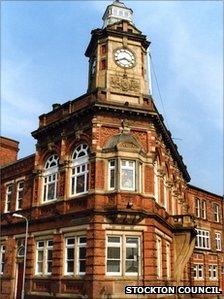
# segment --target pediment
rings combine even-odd
[[[123,23],[128,23],[127,31],[130,33],[138,34],[142,34],[143,33],[139,30],[132,24],[126,20],[122,20],[120,21],[115,23],[108,26],[106,27],[109,29],[115,30],[119,30],[120,27],[124,28],[123,27]]]
[[[139,147],[137,145],[131,142],[120,142],[116,145],[117,149],[126,149],[124,150],[131,149],[129,150],[137,149],[138,151]]]
[[[104,149],[107,150],[124,150],[137,151],[141,150],[141,146],[140,145],[134,137],[130,134],[121,133],[121,134],[116,135],[109,139]]]

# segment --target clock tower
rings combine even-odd
[[[150,43],[138,28],[136,28],[133,22],[133,11],[117,0],[107,7],[103,17],[103,28],[93,30],[91,40],[88,46],[85,54],[89,59],[89,74],[88,93],[96,89],[100,89],[105,91],[107,101],[125,103],[132,105],[142,105],[145,97],[151,95],[151,83],[148,74],[148,48]]]

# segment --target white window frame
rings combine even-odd
[[[88,155],[89,146],[86,144],[79,144],[75,149],[72,155],[72,165],[70,179],[70,196],[73,196],[80,195],[88,193],[88,188],[89,188],[88,184],[89,176],[89,153]],[[80,176],[84,176],[84,191],[81,192],[77,192],[76,187],[77,189],[77,180]],[[82,153],[85,155],[81,155]]]
[[[55,154],[49,157],[46,162],[45,165],[43,176],[43,203],[45,203],[53,201],[57,199],[57,185],[58,169],[58,165],[59,157]],[[49,186],[52,184],[54,184],[54,198],[50,199],[48,198]]]
[[[214,217],[214,221],[218,223],[220,222],[220,208],[219,204],[213,203],[213,207]]]
[[[157,269],[157,276],[158,278],[162,278],[162,239],[158,236],[156,236],[156,253]]]
[[[116,172],[117,165],[117,161],[115,159],[111,159],[110,161],[109,159],[108,166],[108,189],[110,190],[114,190],[116,187],[117,170]],[[114,171],[114,186],[111,187],[111,172]],[[113,163],[114,165],[111,164]]]
[[[196,241],[195,248],[202,249],[210,249],[210,232],[206,230],[200,229],[196,229],[197,231]]]
[[[195,213],[197,218],[200,218],[200,199],[199,198],[195,198]]]
[[[0,275],[3,275],[4,269],[5,259],[6,261],[5,256],[5,245],[1,245],[0,248]]]
[[[209,265],[209,279],[212,280],[218,280],[218,266],[215,264],[211,264],[213,265]]]
[[[141,251],[140,249],[141,239],[139,235],[132,235],[127,233],[123,234],[110,234],[109,231],[106,237],[106,275],[109,276],[140,276],[141,274]],[[137,252],[138,256],[130,260],[136,261],[137,259],[138,267],[138,271],[136,272],[126,272],[126,261],[128,261],[131,259],[127,259],[127,255],[126,250],[128,248],[137,248]],[[107,269],[107,261],[110,260],[115,260],[119,261],[119,265],[120,271],[118,272],[108,272]],[[120,249],[120,257],[121,258],[117,259],[108,258],[108,250],[107,250],[109,247],[118,248]],[[137,245],[136,247],[136,243],[127,243],[127,238],[130,238],[137,239]],[[110,242],[108,241],[109,237],[112,237],[119,238],[119,242]]]
[[[11,208],[11,206],[13,198],[13,183],[9,183],[6,185],[6,189],[5,204],[5,213],[6,213],[10,212]],[[11,189],[9,192],[9,188],[11,187]]]
[[[36,260],[35,275],[42,276],[48,276],[52,275],[52,272],[49,272],[48,269],[49,263],[53,264],[53,240],[51,239],[47,240],[37,240],[36,243]],[[38,263],[41,262],[43,263],[43,268],[42,272],[38,272]],[[43,252],[43,260],[39,261],[38,260],[38,252]],[[52,259],[49,259],[49,251],[52,251]],[[43,242],[43,246],[39,246],[40,241],[41,242]],[[52,268],[52,265],[51,266]]]
[[[21,207],[18,206],[20,206],[24,196],[24,180],[22,179],[18,181],[17,184],[16,200],[16,210],[21,210]],[[20,192],[22,192],[22,197],[20,197]],[[20,186],[21,182],[23,185],[23,187]]]
[[[193,268],[194,274],[193,273],[194,280],[202,280],[204,277],[204,265],[202,264],[194,264]]]
[[[206,208],[207,210],[207,205],[205,200],[201,200],[201,212],[200,210],[201,214],[201,218],[204,219],[206,219],[207,213]]]
[[[86,272],[81,272],[80,269],[80,261],[86,260],[86,258],[84,259],[80,259],[80,248],[86,248],[86,242],[80,242],[81,238],[85,238],[86,240],[86,236],[84,235],[80,235],[82,236],[69,236],[65,237],[65,264],[64,275],[70,276],[77,275],[85,275]],[[74,259],[72,260],[74,264],[73,272],[69,272],[68,269],[68,260],[67,249],[73,249],[74,253]],[[74,243],[72,244],[68,244],[68,240],[74,240]]]
[[[222,244],[221,238],[222,240],[221,235],[222,237],[221,233],[217,232],[215,234],[216,248],[217,251],[221,251],[222,249],[222,245],[221,242]]]
[[[166,270],[167,278],[170,279],[171,277],[171,246],[170,242],[167,242],[166,240]]]
[[[143,173],[142,169],[143,171],[143,166],[141,162],[139,162],[139,168],[138,166],[139,171],[138,178],[138,190],[140,194],[143,190]]]
[[[121,190],[134,191],[136,190],[136,161],[132,160],[125,159],[121,159],[120,162],[120,188]],[[127,186],[122,186],[122,176],[123,170],[131,170],[132,172],[132,179],[133,185],[131,188],[125,187]],[[130,164],[129,166],[130,162],[134,164],[131,167]],[[121,165],[124,163],[125,163],[125,165]]]

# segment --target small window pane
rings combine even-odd
[[[79,239],[79,243],[86,243],[86,237],[80,237]]]
[[[126,272],[130,273],[134,273],[138,272],[138,265],[137,261],[126,261]]]
[[[67,239],[67,244],[70,245],[75,244],[75,239]]]
[[[38,251],[38,261],[43,261],[43,251]]]
[[[107,272],[112,272],[116,273],[117,271],[119,274],[120,270],[120,261],[114,261],[114,260],[112,261],[108,260],[107,263]]]
[[[48,250],[48,260],[52,260],[52,250]]]
[[[120,248],[118,247],[109,247],[107,250],[107,257],[110,258],[116,259],[120,259]]]
[[[52,261],[48,262],[47,268],[47,272],[50,273],[52,272],[52,262],[50,262]]]
[[[42,273],[43,271],[43,262],[38,262],[37,265],[37,271],[38,273]]]
[[[127,248],[126,251],[126,259],[132,259],[137,260],[137,248]]]
[[[133,170],[123,169],[122,172],[122,187],[124,188],[133,189],[134,185],[133,176]]]
[[[81,193],[85,191],[85,184],[84,186],[85,182],[85,175],[80,175],[82,176],[78,176],[77,179],[76,193]]]
[[[68,248],[67,251],[67,259],[72,259],[73,261],[74,257],[74,249],[72,248]]]
[[[74,271],[74,261],[67,261],[67,272],[73,273]]]
[[[38,247],[44,247],[44,242],[43,241],[39,241],[37,244]]]
[[[120,243],[120,237],[108,237],[108,242],[113,243]]]
[[[48,187],[48,199],[50,200],[55,198],[55,183],[51,183],[53,184],[49,184]]]
[[[79,258],[81,259],[85,259],[86,255],[86,248],[85,247],[81,247],[80,249],[79,247]]]
[[[131,237],[127,237],[126,239],[126,243],[131,243],[138,244],[138,239],[136,238]]]
[[[81,260],[83,261],[80,261],[79,265],[80,269],[79,267],[79,272],[84,273],[86,270],[86,264],[85,260]]]

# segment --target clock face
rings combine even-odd
[[[120,67],[127,68],[132,68],[135,64],[135,57],[133,53],[129,50],[122,48],[115,50],[114,57],[115,61]]]
[[[94,58],[91,65],[91,74],[93,75],[95,73],[96,69],[96,58]]]

